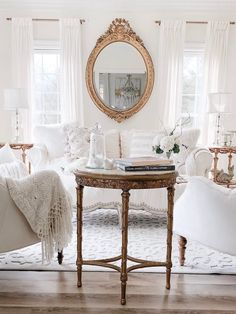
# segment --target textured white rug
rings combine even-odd
[[[84,259],[106,258],[120,254],[121,240],[121,231],[119,228],[117,211],[104,209],[84,214],[83,253]],[[129,216],[129,242],[128,251],[131,256],[152,260],[165,261],[166,247],[166,218],[163,216],[154,216],[144,211],[137,211],[131,210]],[[173,265],[172,272],[195,273],[227,273],[236,274],[236,258],[213,250],[206,247],[195,242],[188,242],[186,253],[186,266],[182,267],[178,266],[178,245],[177,236],[173,236],[173,250],[172,257]],[[8,253],[0,254],[0,270],[8,270],[12,269],[23,270],[49,270],[47,271],[60,270],[75,271],[76,251],[76,220],[74,214],[73,223],[74,229],[73,238],[69,246],[64,251],[64,256],[63,265],[58,265],[56,257],[50,265],[42,265],[41,260],[41,243],[26,248],[14,251]],[[165,268],[148,268],[141,271],[161,272],[165,271]],[[84,270],[109,270],[106,268],[97,267],[91,266],[85,266]]]

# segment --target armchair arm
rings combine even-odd
[[[27,153],[27,157],[29,161],[32,165],[35,171],[41,170],[45,168],[48,162],[48,152],[46,146],[42,144],[35,144]]]
[[[191,152],[187,157],[185,162],[185,166],[186,174],[190,176],[201,176],[208,177],[208,174],[212,166],[213,157],[209,150],[206,148],[196,148],[191,151]]]

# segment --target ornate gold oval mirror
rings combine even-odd
[[[89,93],[92,99],[98,108],[110,117],[120,122],[130,117],[141,109],[149,99],[152,91],[154,80],[154,70],[152,60],[140,37],[133,31],[128,22],[124,19],[115,19],[104,34],[98,40],[88,59],[86,70],[86,82]]]

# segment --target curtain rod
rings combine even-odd
[[[206,21],[186,21],[187,24],[208,24],[208,22]],[[160,20],[156,20],[155,23],[160,25],[161,23],[161,21]],[[233,25],[236,23],[234,21],[230,21],[230,24]]]
[[[56,22],[60,20],[58,19],[54,18],[56,19],[50,18],[32,18],[32,21],[49,21]],[[85,19],[80,19],[80,23],[83,24],[85,21]],[[11,18],[6,18],[6,20],[10,21],[13,19]]]

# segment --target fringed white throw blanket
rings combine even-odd
[[[21,179],[6,178],[7,185],[11,196],[16,205],[24,215],[29,223],[32,229],[42,241],[42,260],[49,262],[53,258],[54,251],[60,251],[67,246],[71,239],[72,233],[72,207],[70,198],[63,186],[60,178],[57,173],[53,171],[45,170]]]

